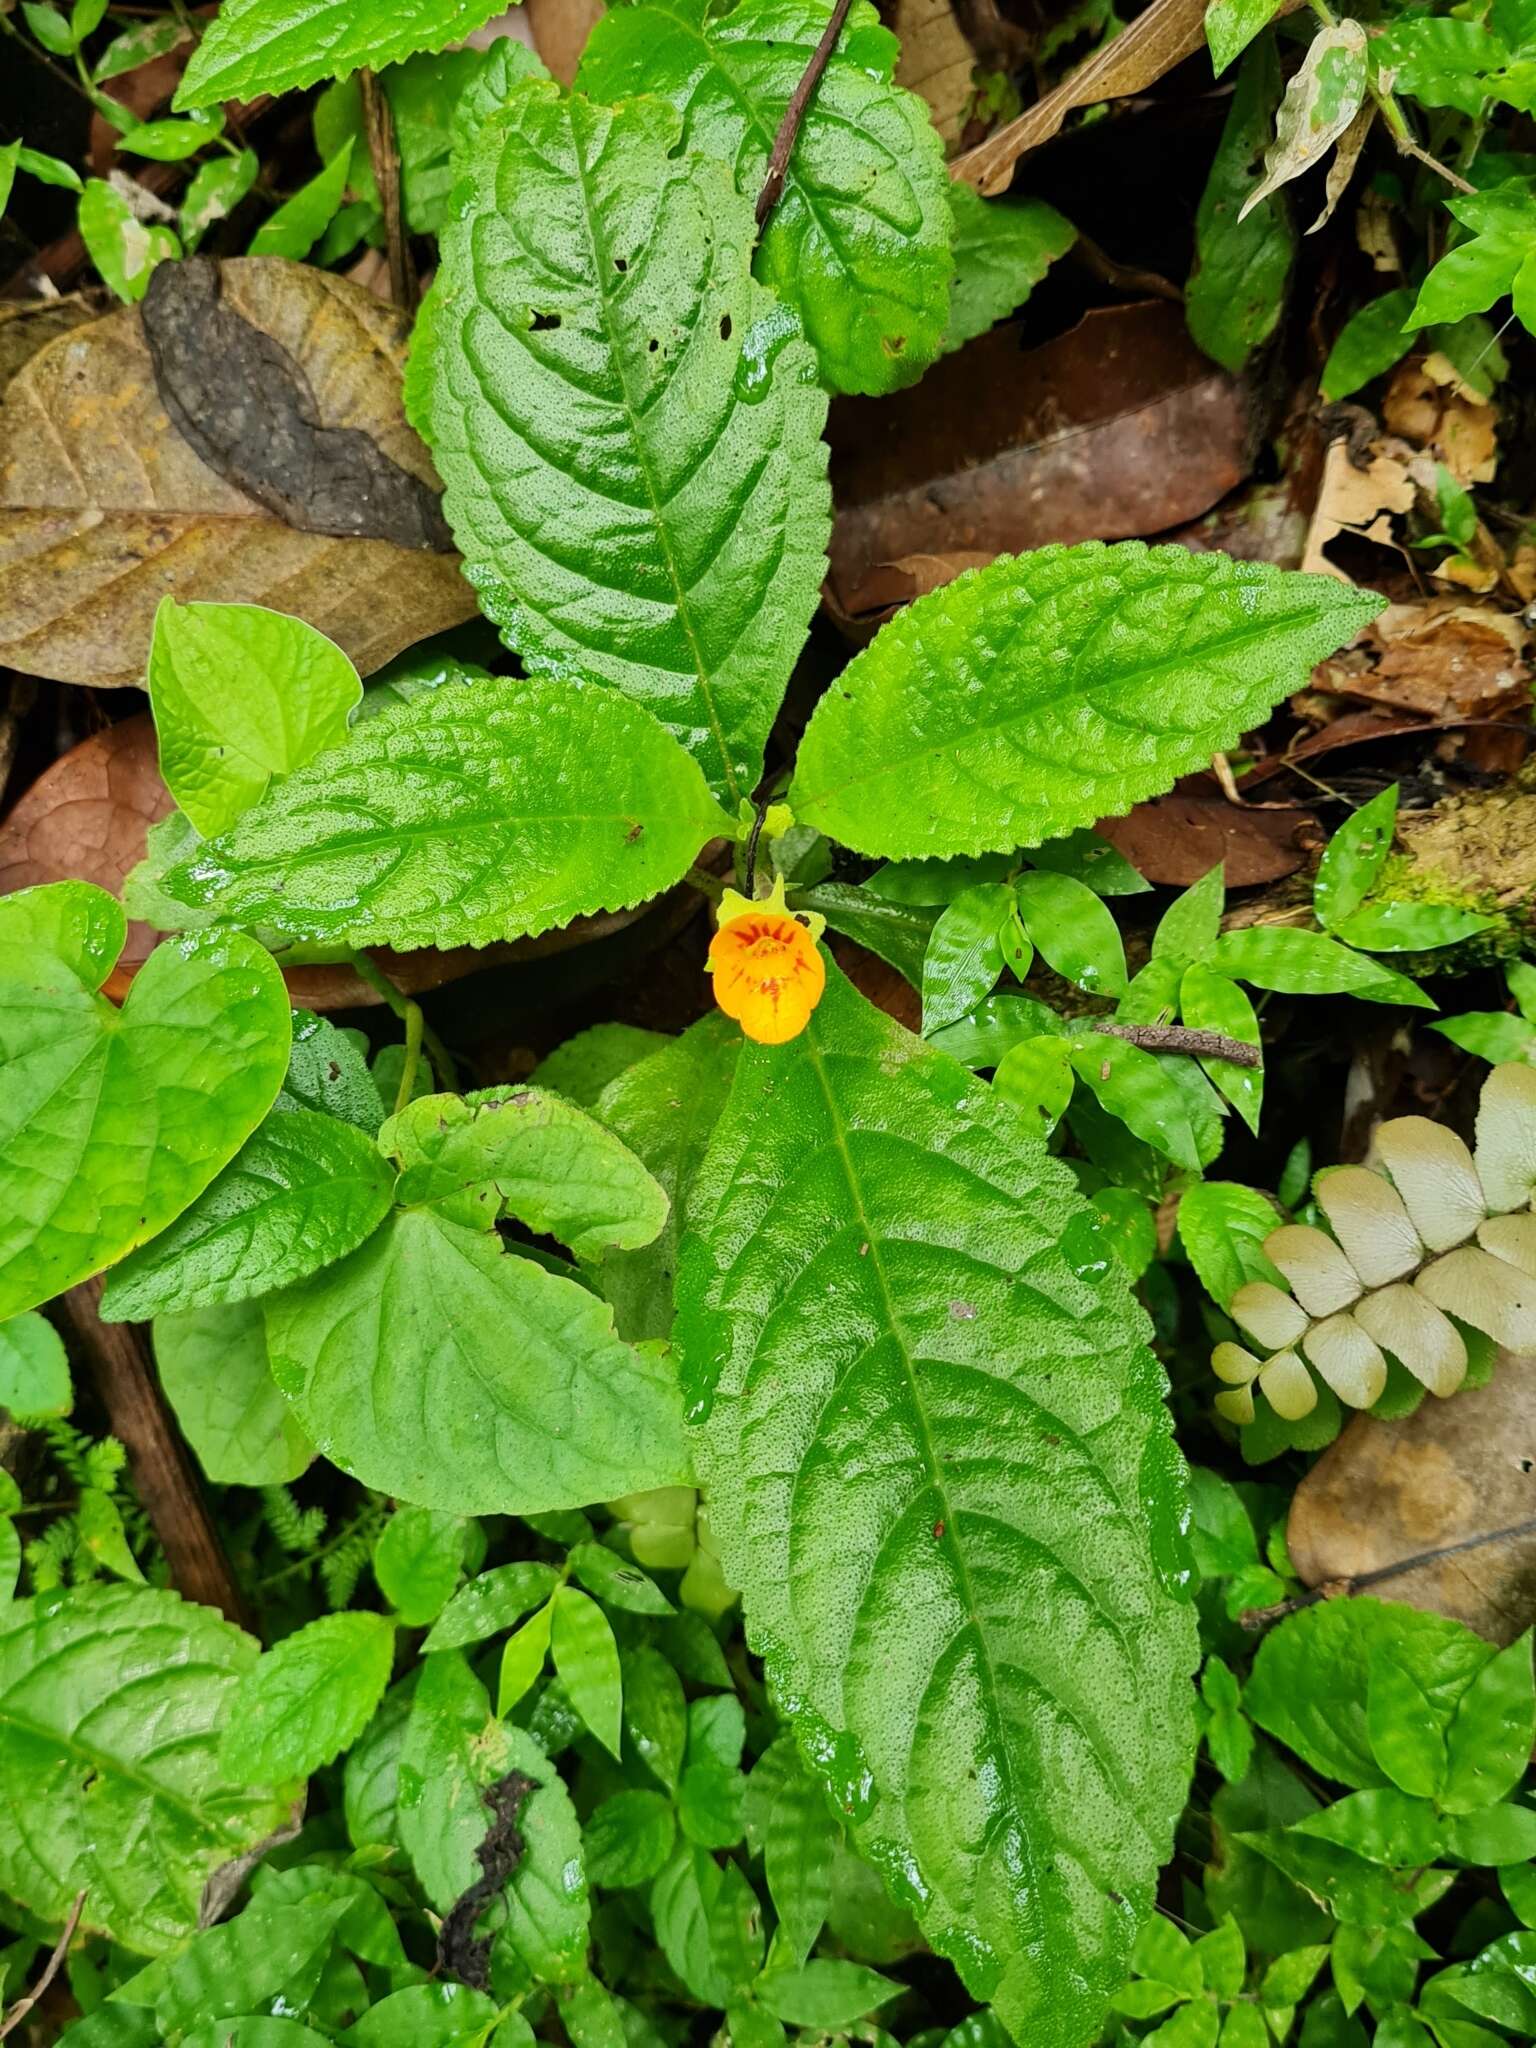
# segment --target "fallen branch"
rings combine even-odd
[[[1104,1021],[1093,1025],[1097,1033],[1118,1038],[1147,1050],[1186,1054],[1198,1058],[1218,1058],[1243,1067],[1256,1068],[1262,1064],[1261,1048],[1216,1032],[1173,1025],[1133,1025]]]
[[[62,1965],[78,1925],[88,1892],[83,1888],[75,1897],[58,1941],[38,1982],[10,2011],[0,2023],[0,2039],[4,2039],[34,2010],[46,1993]]]
[[[799,82],[790,98],[774,139],[765,178],[756,203],[756,222],[760,232],[782,194],[790,158],[805,114],[838,40],[848,12],[850,0],[837,0],[837,4]]]
[[[1379,1584],[1450,1557],[1505,1541],[1536,1535],[1536,1516],[1519,1523],[1411,1555],[1395,1562],[1356,1575],[1329,1580],[1307,1592],[1264,1607],[1245,1609],[1238,1617],[1241,1626],[1252,1632],[1322,1601],[1352,1597]]]

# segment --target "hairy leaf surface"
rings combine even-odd
[[[999,559],[914,602],[889,622],[820,701],[802,742],[791,799],[796,817],[865,854],[893,857],[973,854],[1031,846],[1103,816],[1121,814],[1224,749],[1382,608],[1380,599],[1338,581],[1171,547],[1091,542]]]
[[[270,1108],[286,1069],[291,1029],[286,991],[271,956],[244,934],[226,932],[159,946],[138,974],[121,1011],[85,986],[65,964],[38,952],[23,964],[10,949],[0,959],[0,1320],[50,1298],[151,1237],[203,1191]]]
[[[103,1293],[101,1314],[108,1321],[145,1320],[160,1314],[243,1301],[284,1287],[347,1255],[379,1225],[390,1208],[393,1176],[375,1144],[351,1124],[307,1110],[295,1109],[269,1117],[207,1189],[169,1228],[124,1260],[113,1272]]]
[[[723,820],[695,765],[642,708],[596,686],[502,679],[431,691],[355,726],[344,744],[281,781],[224,836],[198,847],[167,871],[163,884],[172,899],[292,936],[352,945],[479,945],[566,923],[578,915],[628,907],[674,884]]]
[[[188,64],[173,104],[181,110],[293,90],[323,78],[345,76],[365,64],[377,69],[420,52],[434,52],[480,28],[497,10],[495,0],[226,0],[206,26]]]
[[[1155,1366],[1124,1284],[1107,1274],[1096,1291],[1073,1274],[1058,1245],[1081,1202],[1019,1117],[948,1056],[921,1046],[834,976],[806,1034],[781,1050],[744,1049],[730,1103],[695,1188],[683,1250],[678,1331],[688,1392],[709,1410],[699,1453],[722,1564],[805,1752],[851,1815],[859,1845],[918,1914],[926,1933],[1022,2041],[1079,2044],[1092,2038],[1151,1896],[1189,1782],[1194,1624],[1178,1589],[1180,1476]]]
[[[761,770],[764,744],[817,600],[828,530],[824,398],[792,315],[751,278],[752,213],[720,165],[673,152],[680,118],[656,98],[609,111],[538,81],[524,84],[484,127],[470,154],[470,183],[442,240],[442,267],[419,333],[408,390],[446,486],[444,507],[481,601],[530,670],[609,682],[648,706],[731,802],[751,792]]]
[[[207,1608],[186,1604],[172,1593],[127,1585],[89,1585],[70,1592],[17,1601],[0,1614],[0,1888],[46,1920],[62,1921],[77,1891],[89,1886],[83,1922],[143,1954],[164,1952],[195,1930],[202,1887],[214,1868],[238,1856],[287,1820],[287,1804],[230,1787],[218,1772],[217,1731],[232,1693],[257,1663],[258,1644]]]
[[[394,1624],[383,1615],[367,1612],[326,1614],[293,1632],[265,1654],[237,1692],[221,1737],[220,1758],[226,1776],[236,1784],[278,1784],[309,1775],[353,1743],[371,1718],[388,1684],[394,1645]]]
[[[273,1374],[303,1427],[328,1457],[368,1485],[404,1501],[461,1514],[534,1513],[570,1507],[688,1478],[675,1373],[669,1363],[627,1347],[614,1335],[611,1310],[583,1287],[502,1250],[497,1237],[422,1208],[398,1211],[350,1258],[268,1302],[267,1325]]]
[[[899,43],[866,0],[856,0],[799,128],[779,202],[766,223],[754,264],[755,274],[794,309],[818,356],[823,379],[833,390],[879,394],[913,382],[939,352],[946,328],[952,228],[942,146],[923,100],[892,83]],[[608,102],[650,92],[670,100],[684,117],[683,143],[729,166],[741,196],[757,201],[777,129],[831,15],[830,0],[743,0],[727,12],[712,10],[707,0],[651,0],[602,15],[588,42],[577,81],[581,90]]]

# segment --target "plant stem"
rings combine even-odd
[[[1148,1050],[1187,1054],[1199,1058],[1218,1058],[1243,1067],[1256,1068],[1262,1064],[1262,1052],[1260,1047],[1211,1031],[1173,1025],[1130,1025],[1105,1021],[1094,1024],[1096,1033],[1115,1037]]]
[[[1407,1556],[1395,1562],[1356,1575],[1330,1580],[1306,1592],[1269,1606],[1244,1610],[1238,1618],[1244,1629],[1255,1630],[1322,1601],[1353,1596],[1373,1586],[1441,1560],[1499,1542],[1536,1535],[1536,1516],[1519,1523]]]
[[[0,2025],[0,2040],[10,2034],[44,1997],[62,1965],[77,1928],[88,1893],[88,1888],[80,1890],[73,1902],[60,1935],[37,1985],[13,2006]]]
[[[399,1115],[412,1100],[420,1057],[424,1027],[423,1011],[416,1002],[408,1002],[406,1008],[404,1056],[400,1081],[394,1105],[394,1114]]]
[[[782,194],[789,162],[804,116],[841,33],[851,0],[837,0],[836,6],[799,82],[789,100],[773,143],[766,175],[756,203],[756,222],[760,233]]]
[[[456,1086],[456,1068],[454,1060],[438,1035],[426,1022],[419,1005],[401,993],[367,953],[352,949],[344,956],[359,977],[379,994],[406,1029],[407,1060],[409,1065],[413,1015],[418,1029],[417,1052],[424,1046],[439,1083],[446,1091]]]
[[[394,303],[406,312],[414,312],[417,300],[417,279],[402,216],[400,156],[389,101],[373,70],[365,66],[359,73],[363,119],[371,165],[384,217],[391,291]]]

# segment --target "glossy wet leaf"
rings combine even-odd
[[[346,737],[349,715],[363,691],[352,663],[334,643],[301,620],[256,605],[181,604],[168,597],[157,608],[148,677],[162,775],[180,807],[204,837],[217,836],[259,799],[273,777],[285,775]]]
[[[0,1319],[46,1300],[151,1238],[196,1198],[244,1142],[271,1105],[286,1069],[290,1032],[287,993],[270,955],[242,933],[226,933],[163,944],[140,970],[120,1012],[47,954],[0,958],[0,1075],[4,1082],[0,1124]]]
[[[1313,887],[1313,903],[1319,921],[1327,930],[1336,930],[1359,910],[1378,878],[1391,850],[1398,806],[1399,786],[1392,784],[1353,813],[1332,836],[1322,855]]]
[[[1352,315],[1340,331],[1328,355],[1319,383],[1323,397],[1333,403],[1349,396],[1365,384],[1394,366],[1413,347],[1413,335],[1406,330],[1416,295],[1411,287],[1402,287],[1370,300]]]
[[[1352,994],[1367,1000],[1433,1009],[1434,1001],[1410,979],[1345,946],[1327,934],[1277,925],[1246,927],[1221,933],[1208,962],[1213,971],[1260,988],[1300,994]]]
[[[1097,1033],[1083,1033],[1073,1041],[1070,1057],[1077,1078],[1097,1099],[1100,1105],[1138,1138],[1181,1167],[1198,1172],[1215,1158],[1222,1144],[1220,1102],[1194,1062],[1183,1057],[1157,1054],[1124,1040]]]
[[[791,799],[796,817],[863,853],[901,859],[1012,850],[1124,811],[1226,748],[1380,608],[1378,599],[1331,578],[1304,576],[1179,549],[1090,543],[1001,558],[910,604],[887,624],[817,705],[800,749]]]
[[[1093,890],[1066,874],[1038,870],[1021,876],[1015,885],[1016,900],[1025,931],[1043,958],[1070,982],[1092,993],[1113,996],[1121,994],[1127,984],[1123,944],[1113,914]]]
[[[949,195],[954,221],[953,260],[955,275],[941,352],[949,352],[983,333],[1022,306],[1054,261],[1065,254],[1076,239],[1076,228],[1058,211],[1040,199],[986,201],[969,183],[952,181]]]
[[[325,77],[343,77],[363,64],[379,68],[422,51],[434,51],[479,29],[495,10],[492,0],[397,0],[296,0],[226,0],[202,33],[173,101],[180,110],[294,90]]]
[[[258,1645],[207,1608],[186,1604],[170,1593],[136,1586],[95,1584],[14,1603],[0,1612],[0,1773],[6,1817],[0,1824],[0,1881],[8,1894],[51,1923],[61,1923],[79,1889],[90,1887],[83,1923],[146,1955],[164,1952],[194,1931],[202,1886],[213,1871],[284,1824],[287,1803],[230,1788],[217,1768],[218,1729],[232,1699],[257,1665]]]
[[[195,848],[167,871],[163,886],[176,901],[214,909],[222,919],[331,943],[401,947],[485,944],[642,901],[675,883],[722,821],[697,769],[643,709],[596,685],[501,679],[429,692],[353,727],[345,743],[280,781],[223,836]]]
[[[114,1268],[102,1296],[102,1316],[109,1321],[147,1320],[158,1315],[238,1302],[273,1292],[345,1257],[376,1229],[390,1209],[394,1176],[372,1141],[350,1123],[299,1109],[269,1116],[206,1190],[165,1230]]]
[[[281,1485],[299,1476],[313,1460],[314,1451],[273,1382],[268,1361],[263,1310],[259,1303],[247,1302],[156,1317],[152,1340],[161,1386],[207,1478],[221,1484],[253,1486]]]
[[[933,925],[922,965],[923,1022],[925,1035],[951,1024],[969,1014],[992,990],[1004,967],[1002,928],[1012,909],[1011,895],[1003,884],[985,883],[963,891],[944,907]]]
[[[879,394],[913,382],[941,349],[949,308],[952,224],[940,141],[922,99],[892,83],[899,44],[865,0],[856,0],[800,127],[782,194],[764,229],[753,266],[756,277],[793,309],[817,356],[823,380],[834,390]],[[652,0],[603,15],[589,40],[577,79],[579,89],[605,101],[654,92],[673,102],[683,117],[683,145],[726,164],[744,201],[756,202],[778,125],[829,19],[830,0],[741,0],[727,12],[712,11],[703,0]]]
[[[442,236],[442,267],[418,332],[408,391],[446,486],[444,506],[478,596],[530,670],[611,684],[645,705],[701,766],[712,790],[732,803],[755,788],[767,736],[817,599],[827,532],[825,401],[792,314],[750,277],[753,213],[720,165],[674,151],[681,118],[654,97],[611,111],[537,81],[520,85],[474,143],[461,205]]]
[[[28,952],[50,955],[66,964],[90,989],[100,988],[114,968],[126,940],[126,924],[122,905],[104,890],[88,882],[68,880],[39,885],[0,897],[0,962],[12,968],[27,966]]]
[[[1259,1280],[1280,1286],[1280,1275],[1262,1251],[1263,1242],[1283,1221],[1274,1206],[1259,1190],[1229,1182],[1205,1181],[1187,1188],[1180,1200],[1176,1221],[1180,1239],[1203,1287],[1217,1305],[1224,1309],[1240,1286]]]
[[[1536,231],[1536,197],[1526,180],[1516,178],[1479,192],[1446,201],[1449,210],[1460,225],[1472,231],[1441,257],[1424,280],[1406,323],[1413,328],[1458,321],[1469,315],[1486,311],[1502,296],[1513,289],[1517,313],[1528,326],[1536,267],[1529,263],[1532,233]]]
[[[585,1288],[502,1249],[495,1234],[454,1223],[427,1209],[399,1210],[351,1257],[267,1303],[267,1328],[274,1375],[302,1427],[331,1460],[378,1490],[410,1503],[462,1514],[538,1512],[566,1508],[688,1478],[674,1364],[622,1344],[613,1333],[611,1311]]]
[[[865,1848],[893,1875],[906,1857],[921,1859],[924,1933],[1025,2036],[1049,2012],[1061,2039],[1088,2040],[1120,1978],[1187,1784],[1192,1742],[1186,1681],[1194,1659],[1190,1613],[1159,1568],[1177,1552],[1172,1503],[1181,1489],[1156,1382],[1124,1281],[1105,1274],[1096,1290],[1071,1276],[1058,1245],[1078,1206],[1069,1182],[1018,1118],[950,1058],[918,1044],[834,977],[805,1035],[780,1050],[748,1049],[691,1203],[679,1301],[686,1387],[708,1414],[700,1445],[724,1571],[745,1593],[748,1633]]]
[[[389,1681],[395,1630],[389,1618],[372,1612],[323,1615],[270,1648],[237,1692],[221,1738],[220,1761],[226,1776],[235,1784],[278,1785],[307,1776],[348,1748],[371,1719]]]
[[[1185,971],[1179,986],[1179,1006],[1183,1023],[1191,1029],[1210,1030],[1247,1045],[1262,1046],[1261,1032],[1254,1006],[1244,990],[1234,981],[1199,962]],[[1228,1058],[1201,1056],[1200,1067],[1255,1135],[1259,1127],[1265,1075],[1263,1065],[1249,1066]]]

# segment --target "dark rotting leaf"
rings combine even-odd
[[[492,1936],[477,1936],[475,1927],[488,1905],[496,1898],[518,1869],[526,1849],[518,1821],[527,1798],[539,1788],[535,1779],[514,1769],[483,1789],[482,1798],[494,1819],[475,1852],[483,1874],[463,1892],[444,1919],[438,1936],[437,1969],[476,1990],[488,1990]]]

